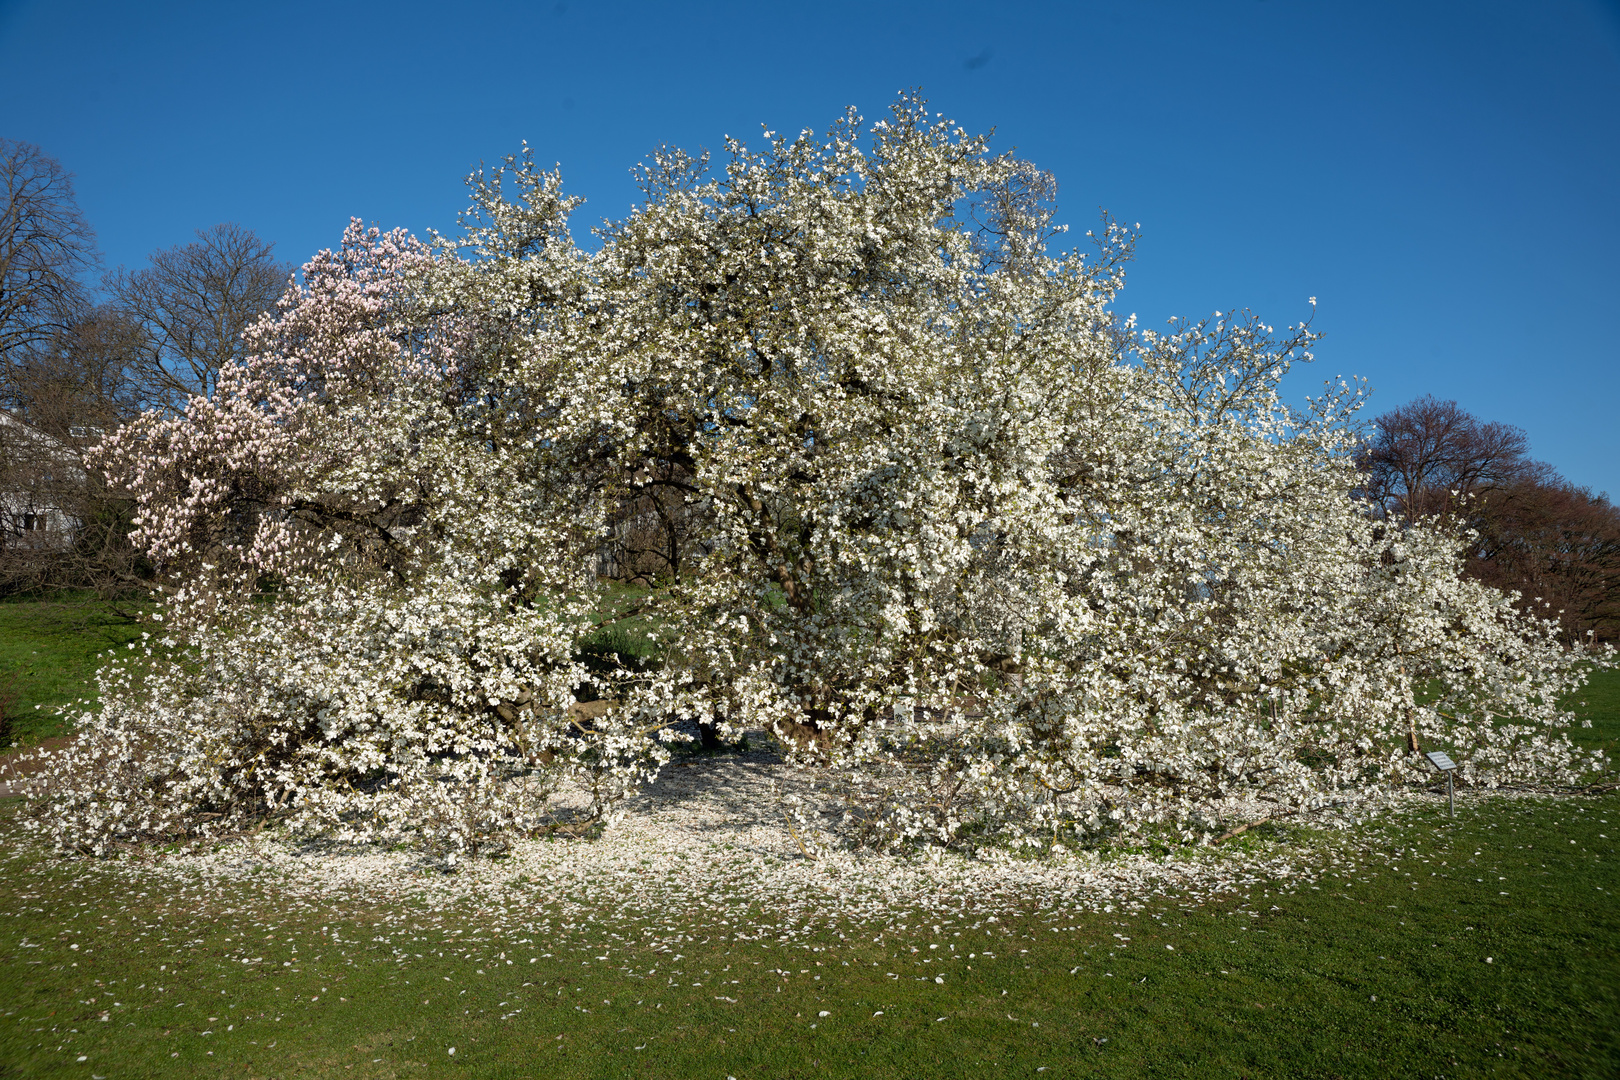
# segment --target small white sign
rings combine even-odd
[[[1426,756],[1438,771],[1452,771],[1457,768],[1456,764],[1444,753],[1440,752],[1428,752]]]

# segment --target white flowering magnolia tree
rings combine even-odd
[[[646,203],[587,252],[573,242],[559,179],[522,155],[474,178],[463,239],[428,244],[354,225],[249,336],[249,357],[178,415],[147,415],[105,441],[96,464],[137,496],[136,535],[167,581],[149,648],[103,670],[100,703],[41,779],[38,822],[64,846],[100,851],[120,839],[213,837],[275,818],[297,832],[420,843],[454,854],[548,826],[558,785],[582,788],[598,816],[665,761],[679,721],[774,730],[791,756],[823,769],[849,801],[843,836],[867,844],[1079,840],[1148,829],[1193,840],[1246,815],[1365,803],[1426,776],[1419,748],[1446,748],[1469,784],[1572,780],[1587,762],[1561,732],[1573,719],[1557,706],[1594,659],[1560,649],[1554,630],[1458,572],[1458,537],[1378,517],[1353,498],[1356,388],[1338,385],[1302,412],[1283,405],[1277,384],[1314,335],[1230,314],[1152,334],[1112,313],[1133,236],[1110,222],[1087,254],[1048,254],[1051,180],[904,100],[865,134],[850,114],[826,136],[728,144],[723,165],[667,151],[642,172]],[[601,552],[630,505],[657,519],[657,580],[635,594],[597,577]],[[655,641],[648,663],[582,648],[609,623],[634,617]]]

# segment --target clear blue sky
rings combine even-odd
[[[464,173],[529,141],[542,161],[558,161],[587,222],[623,215],[636,195],[627,170],[659,143],[717,147],[724,135],[825,127],[849,104],[875,119],[902,87],[921,86],[938,109],[1058,175],[1064,218],[1082,234],[1101,206],[1143,227],[1144,241],[1121,306],[1146,322],[1248,305],[1278,325],[1301,318],[1316,295],[1321,360],[1292,386],[1300,395],[1333,374],[1367,376],[1378,412],[1428,392],[1528,430],[1534,453],[1576,481],[1620,497],[1620,11],[1617,0],[1538,0],[1528,3],[1259,0],[1111,3],[483,3],[0,2],[0,134],[38,143],[76,174],[80,200],[111,265],[139,265],[153,249],[189,241],[195,228],[237,220],[276,242],[279,256],[297,263],[336,240],[351,214],[387,226],[450,228],[463,202]]]

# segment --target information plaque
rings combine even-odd
[[[1442,752],[1426,752],[1426,757],[1436,769],[1445,774],[1447,782],[1448,806],[1448,816],[1455,817],[1453,774],[1457,768],[1455,762]]]

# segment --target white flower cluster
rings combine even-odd
[[[1560,649],[1554,630],[1458,572],[1459,539],[1438,528],[1379,519],[1353,497],[1356,388],[1338,384],[1301,412],[1281,403],[1277,383],[1315,335],[1230,314],[1152,334],[1111,312],[1134,235],[1109,222],[1091,255],[1048,256],[1051,180],[902,98],[863,148],[858,117],[753,151],[733,140],[724,167],[668,151],[643,170],[646,203],[587,253],[570,238],[560,180],[522,155],[474,178],[465,240],[427,245],[354,226],[251,335],[252,356],[178,417],[143,416],[100,448],[99,467],[138,497],[137,536],[174,586],[163,598],[164,639],[136,662],[112,665],[78,746],[44,775],[45,823],[59,843],[98,851],[119,838],[215,836],[279,814],[294,830],[467,849],[544,826],[556,782],[583,780],[601,812],[663,762],[677,721],[773,729],[802,761],[827,769],[847,796],[850,833],[873,843],[1079,840],[1146,829],[1191,840],[1257,803],[1279,812],[1368,802],[1427,776],[1420,748],[1444,746],[1470,785],[1571,778],[1584,766],[1558,705],[1595,659]],[[631,606],[595,569],[627,506],[642,507],[666,572]],[[657,638],[650,662],[581,651],[606,622],[634,617]]]

